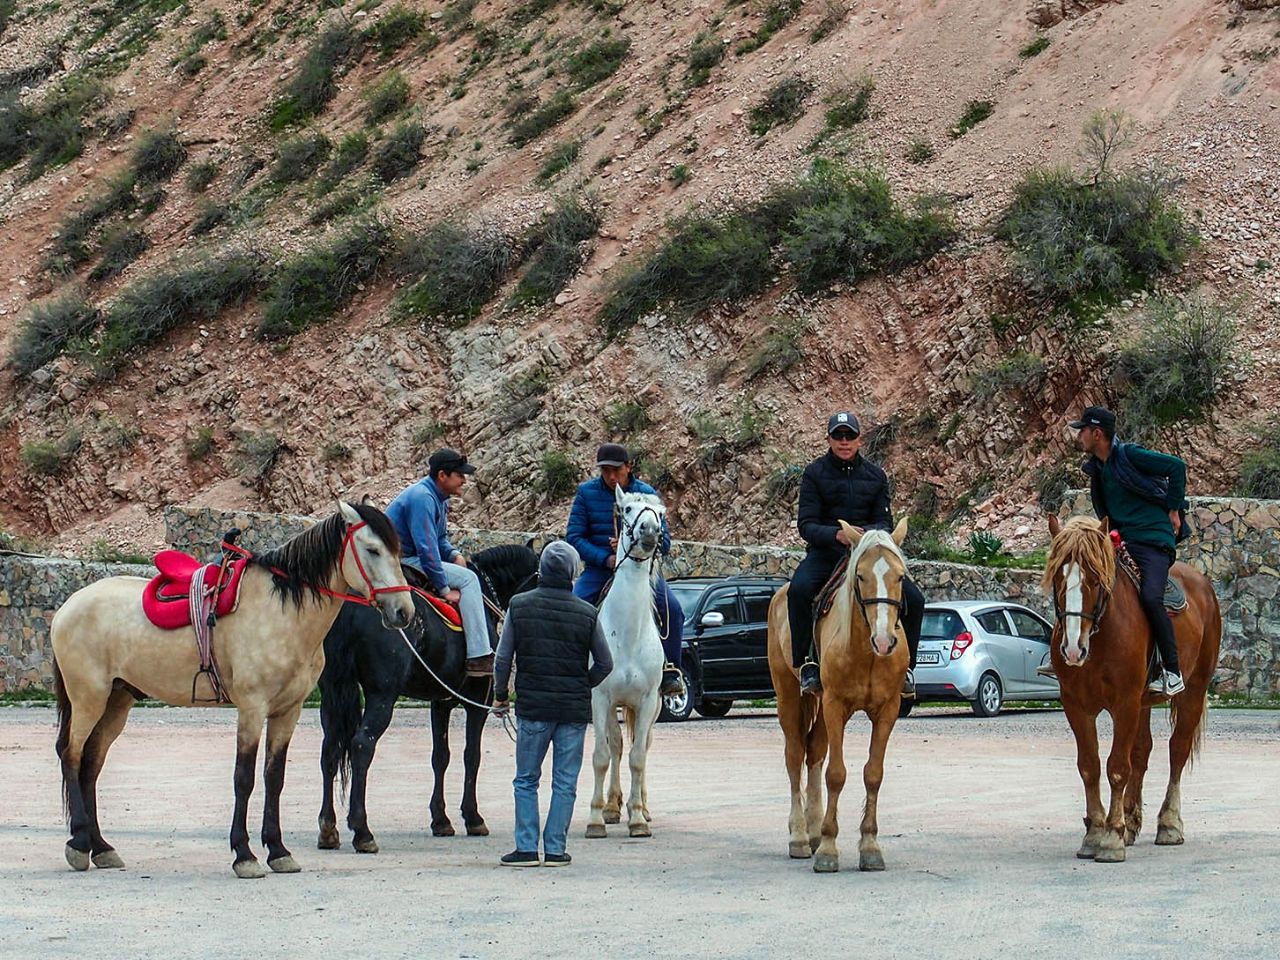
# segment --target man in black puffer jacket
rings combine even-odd
[[[792,645],[793,666],[800,670],[801,691],[815,694],[821,691],[818,665],[812,660],[814,599],[852,545],[838,525],[840,519],[861,530],[878,529],[891,533],[893,525],[887,474],[877,465],[865,460],[859,453],[862,443],[859,420],[852,412],[833,413],[828,422],[828,453],[807,465],[801,481],[798,505],[798,532],[808,545],[806,555],[792,577],[788,593],[788,614]],[[909,578],[903,581],[902,620],[912,658],[903,689],[904,696],[914,696],[914,669],[923,616],[924,596]]]
[[[512,598],[495,658],[495,714],[502,715],[508,707],[509,683],[513,659],[518,667],[516,678],[518,735],[516,747],[515,806],[515,851],[500,858],[505,866],[538,866],[539,813],[538,792],[542,766],[549,747],[553,747],[552,796],[542,841],[547,867],[569,864],[566,842],[583,755],[585,731],[591,716],[591,689],[612,672],[611,655],[597,619],[597,608],[573,595],[573,583],[582,561],[569,543],[556,540],[545,547],[540,560],[539,587]]]

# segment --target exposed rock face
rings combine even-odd
[[[1080,16],[1099,6],[1106,4],[1123,2],[1123,0],[1037,0],[1026,15],[1030,21],[1040,27],[1050,27],[1067,19],[1072,19]]]

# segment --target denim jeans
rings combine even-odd
[[[536,852],[538,848],[539,822],[538,788],[548,747],[552,747],[552,794],[543,837],[544,854],[563,854],[566,850],[566,839],[576,795],[576,786],[583,758],[586,723],[565,723],[518,718],[518,731],[516,749],[516,775],[513,781],[515,808],[515,846],[518,851]]]

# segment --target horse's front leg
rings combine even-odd
[[[847,769],[843,754],[844,727],[852,710],[842,701],[837,701],[829,694],[823,694],[823,716],[827,727],[828,755],[826,774],[827,802],[821,830],[821,839],[817,849],[813,867],[815,872],[837,872],[839,868],[839,857],[837,843],[838,831],[838,802],[847,778]]]
[[[454,701],[431,701],[430,713],[432,740],[431,762],[434,778],[433,789],[429,806],[431,831],[433,836],[450,837],[455,835],[455,830],[448,816],[445,798],[445,777],[451,758],[449,739],[449,725]]]
[[[1064,708],[1077,745],[1077,767],[1084,788],[1086,807],[1084,822],[1086,832],[1076,856],[1081,859],[1092,859],[1097,856],[1105,829],[1105,814],[1101,800],[1100,785],[1101,770],[1096,723],[1096,713],[1087,713],[1081,708],[1069,705],[1064,700]]]
[[[618,721],[616,707],[610,709],[606,722],[607,738],[609,753],[609,788],[604,810],[604,822],[609,823],[620,823],[623,800],[621,784],[621,766],[624,743],[623,724]],[[629,708],[624,708],[624,716]]]
[[[613,708],[603,697],[593,697],[592,704],[594,739],[592,758],[594,777],[594,787],[590,806],[589,819],[585,836],[589,838],[602,838],[607,836],[604,814],[604,783],[609,771],[610,761],[610,736],[609,725],[616,727]]]
[[[635,709],[635,723],[634,734],[628,757],[631,777],[630,790],[627,806],[629,835],[633,837],[650,837],[651,831],[646,814],[645,789],[645,775],[648,749],[651,742],[651,737],[658,710],[659,694],[656,685]]]
[[[1095,862],[1107,863],[1126,861],[1125,831],[1125,798],[1132,770],[1131,760],[1134,741],[1137,735],[1138,721],[1142,711],[1137,702],[1113,708],[1113,741],[1107,764],[1107,773],[1111,791],[1109,810]]]
[[[267,861],[269,869],[278,873],[298,873],[301,869],[283,843],[279,812],[280,798],[284,783],[288,748],[302,708],[302,702],[281,714],[268,717],[266,730],[267,748],[264,764],[264,784],[265,790],[262,841],[267,850]]]
[[[468,836],[489,836],[489,829],[478,810],[477,793],[478,772],[481,760],[481,741],[489,711],[476,707],[466,706],[466,741],[464,751],[464,786],[461,810]]]
[[[233,869],[238,878],[248,879],[265,877],[265,871],[250,848],[247,824],[248,802],[254,786],[256,762],[265,710],[245,697],[238,705],[237,750],[233,779],[235,798],[230,835],[230,845],[234,853]]]
[[[351,740],[351,787],[348,808],[348,825],[353,833],[353,848],[360,853],[378,853],[378,844],[368,826],[366,798],[368,773],[375,755],[377,742],[388,727],[394,708],[396,696],[395,692],[383,692],[372,694],[366,691],[365,709],[359,726]]]
[[[860,831],[859,856],[859,869],[863,871],[880,871],[886,868],[878,842],[878,793],[883,779],[884,761],[888,741],[898,715],[900,699],[896,696],[871,716],[872,728],[868,759],[864,766],[863,775],[866,797]]]

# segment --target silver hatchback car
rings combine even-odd
[[[969,701],[976,716],[991,717],[999,713],[1005,701],[1059,699],[1059,687],[1055,678],[1038,675],[1037,668],[1048,663],[1052,627],[1042,616],[1021,605],[999,601],[960,601],[926,604],[915,674],[917,700],[951,699]],[[909,713],[908,701],[903,701],[903,714]]]

